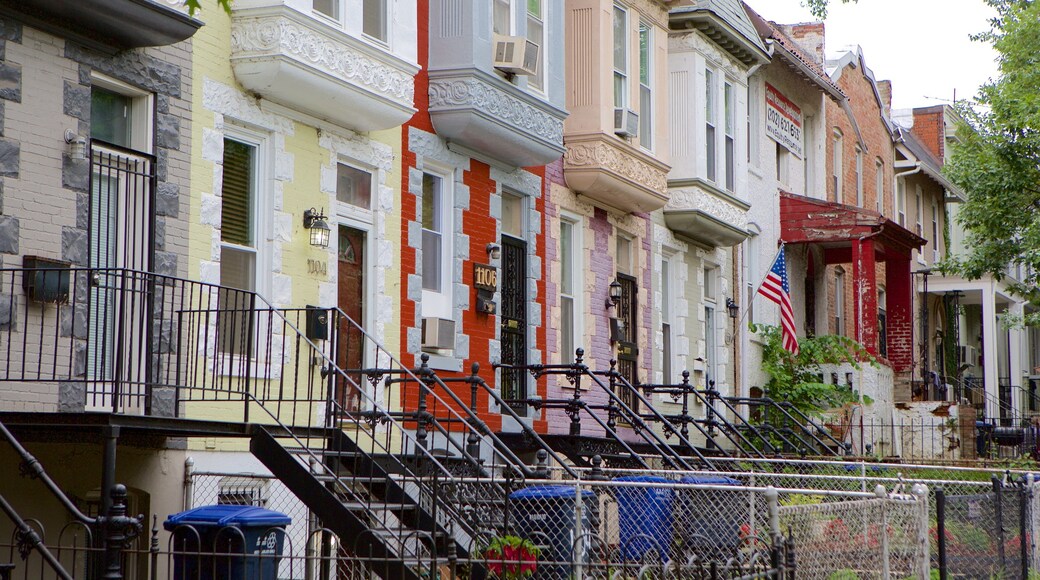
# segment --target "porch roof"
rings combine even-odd
[[[926,244],[925,239],[875,211],[848,205],[817,199],[780,191],[780,204],[781,239],[788,244],[815,244],[838,254],[850,248],[853,241],[872,237],[878,245],[878,257],[883,260],[889,255],[908,257],[913,249],[918,249]],[[835,260],[827,259],[828,263],[841,263],[836,255]]]

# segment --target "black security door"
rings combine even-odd
[[[618,305],[617,317],[621,323],[618,350],[618,372],[634,387],[638,382],[638,350],[636,342],[637,334],[637,318],[636,314],[638,306],[637,291],[637,282],[634,277],[624,274],[618,274],[617,279],[621,286],[621,299]],[[623,401],[635,412],[639,412],[638,401],[630,389],[622,389],[620,394]]]
[[[503,364],[524,367],[527,363],[527,323],[526,296],[527,242],[503,234],[502,239],[502,247],[501,328],[500,334]],[[520,401],[527,398],[526,370],[522,369],[502,369],[501,378],[501,395],[506,400]],[[511,405],[518,414],[526,415],[528,405],[518,402]]]

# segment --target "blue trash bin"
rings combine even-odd
[[[575,526],[576,498],[577,494],[575,486],[559,485],[545,485],[520,489],[510,494],[510,510],[514,532],[517,536],[530,540],[540,548],[539,563],[534,578],[541,580],[568,580],[573,576],[574,550],[578,535],[584,534],[584,562],[590,562],[589,555],[597,549],[595,531],[598,527],[598,503],[596,494],[589,490],[582,491],[583,506],[581,526]]]
[[[678,489],[674,496],[674,513],[676,536],[686,556],[695,555],[702,560],[717,560],[732,556],[740,541],[740,526],[748,521],[750,515],[746,505],[748,496],[707,489]],[[683,477],[678,482],[683,484],[726,486],[742,485],[740,481],[724,476],[699,475]]]
[[[633,487],[620,486],[614,489],[618,506],[619,540],[621,556],[625,561],[638,561],[646,557],[667,562],[672,541],[672,510],[673,496],[672,489],[654,484],[671,484],[668,479],[657,476],[629,476],[614,478],[614,482],[643,483],[647,486]]]
[[[245,578],[263,580],[276,580],[279,560],[282,554],[286,528],[291,522],[291,518],[282,513],[253,506],[211,505],[196,508],[169,516],[163,527],[174,535],[174,580],[231,580]]]

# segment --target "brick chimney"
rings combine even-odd
[[[913,109],[913,124],[912,131],[940,160],[944,160],[945,128],[945,111],[942,105],[929,107],[917,108]]]
[[[882,80],[876,82],[877,87],[881,100],[883,108],[883,112],[886,117],[891,117],[892,99],[892,84],[890,80]]]
[[[818,63],[824,63],[825,59],[825,28],[823,22],[813,22],[809,23],[803,23],[786,25],[780,24],[778,26],[784,33],[801,46],[804,51],[815,59]]]

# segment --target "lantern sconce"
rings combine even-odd
[[[617,307],[621,301],[622,295],[622,286],[616,279],[610,283],[608,290],[608,299],[605,306],[609,309]]]
[[[303,227],[310,230],[310,244],[315,247],[322,248],[328,248],[330,240],[331,231],[329,226],[326,221],[326,216],[314,208],[311,208],[303,212]]]
[[[729,317],[732,319],[737,319],[739,316],[739,305],[731,298],[727,298],[726,303],[726,307],[728,311]]]
[[[501,245],[494,243],[488,243],[485,248],[489,259],[492,260],[496,260],[500,259],[501,255]]]

